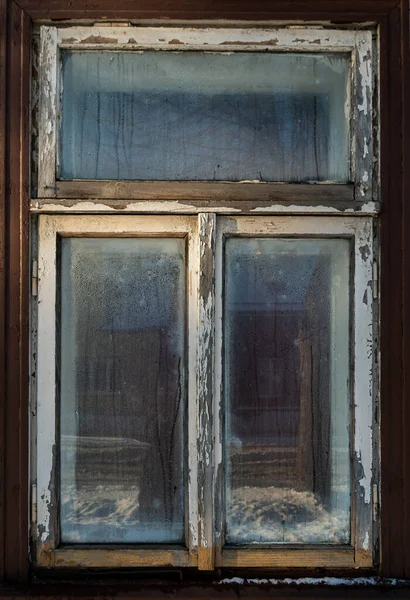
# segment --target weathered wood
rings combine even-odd
[[[219,566],[230,567],[254,567],[258,568],[269,567],[273,568],[282,567],[282,568],[303,567],[320,568],[318,567],[335,568],[342,567],[351,568],[355,566],[354,559],[354,552],[353,548],[345,547],[324,549],[319,547],[313,548],[305,548],[258,549],[253,548],[245,549],[222,549],[222,564]]]
[[[28,263],[29,251],[28,243],[29,195],[29,150],[30,18],[12,1],[10,8],[9,27],[8,86],[7,90],[8,124],[7,168],[8,180],[7,214],[8,218],[8,267],[6,295],[6,366],[7,370],[6,389],[6,429],[5,433],[6,451],[6,492],[5,519],[5,578],[11,580],[25,579],[28,569],[28,429],[28,353],[29,325],[28,293],[29,285]]]
[[[404,364],[409,365],[410,349],[410,239],[408,233],[410,229],[410,171],[408,167],[410,163],[410,80],[409,76],[410,70],[410,13],[408,0],[400,5],[401,14],[400,21],[403,57],[401,62],[402,72],[401,78],[402,84],[401,98],[403,123],[402,144],[402,163],[403,167],[402,180],[402,194],[403,210],[402,221],[403,241],[403,324],[403,344]],[[410,370],[406,367],[403,374],[403,431],[404,439],[402,455],[403,465],[403,496],[404,500],[403,505],[404,512],[403,521],[404,543],[408,544],[410,537],[410,409]],[[405,560],[404,569],[404,577],[410,580],[410,563],[409,552],[404,551]]]
[[[364,566],[371,566],[373,553],[373,537],[372,524],[377,515],[372,515],[373,501],[372,495],[374,452],[373,436],[377,426],[374,420],[374,380],[373,357],[378,350],[373,340],[373,222],[369,219],[368,221],[358,222],[354,247],[354,283],[352,292],[354,305],[352,335],[352,344],[354,364],[353,370],[354,418],[353,427],[354,453],[352,466],[354,485],[354,494],[352,498],[353,517],[352,524],[352,540],[357,556],[362,562],[365,553],[371,561]]]
[[[7,56],[7,0],[0,0],[0,582],[4,576],[4,550],[5,516],[4,509],[5,487],[5,441],[4,437],[5,413],[5,296],[5,282],[6,270],[5,266],[6,232],[6,139],[7,127],[6,104]]]
[[[42,30],[39,64],[39,82],[40,94],[39,117],[39,133],[38,146],[39,150],[38,163],[38,193],[40,197],[55,197],[56,158],[57,152],[57,103],[58,91],[57,60],[57,29],[45,26]]]
[[[395,0],[335,0],[330,4],[324,0],[316,0],[312,2],[300,0],[292,1],[280,0],[273,3],[268,0],[259,0],[257,4],[251,4],[245,0],[234,2],[230,0],[223,0],[216,5],[211,3],[205,4],[199,0],[192,2],[188,0],[160,0],[139,3],[137,9],[133,0],[125,0],[115,5],[109,0],[63,0],[20,0],[19,5],[34,19],[145,19],[161,18],[166,19],[239,19],[260,21],[274,19],[301,19],[308,20],[319,19],[347,21],[370,21],[384,15],[396,5]]]
[[[408,391],[403,395],[403,359],[408,360],[408,339],[402,335],[403,307],[407,318],[407,293],[402,297],[402,275],[410,273],[408,252],[403,240],[403,229],[408,230],[407,221],[401,221],[402,202],[408,188],[403,185],[408,179],[408,155],[403,154],[403,136],[402,123],[405,107],[409,105],[408,94],[402,85],[402,77],[408,77],[408,53],[402,28],[409,2],[400,2],[401,16],[397,11],[381,24],[382,65],[382,174],[384,207],[382,225],[382,268],[383,334],[382,338],[383,372],[382,420],[383,424],[383,473],[382,504],[383,516],[382,555],[383,573],[392,576],[410,572],[410,555],[407,550],[409,506],[405,504],[410,472],[403,455],[408,449],[409,437],[407,429]],[[141,5],[135,11],[135,3],[128,0],[126,4],[114,3],[105,0],[101,3],[92,1],[20,0],[19,4],[36,18],[99,18],[103,17],[140,18],[170,17],[187,19],[192,18],[289,19],[321,19],[346,22],[378,20],[399,3],[394,0],[389,1],[367,0],[347,0],[343,2],[284,2],[247,4],[226,2],[210,6],[184,2]],[[21,74],[21,65],[17,65],[12,77],[19,81]],[[21,278],[21,273],[9,272],[12,286],[16,277]],[[14,369],[8,377],[19,377]],[[402,262],[402,247],[406,253]],[[14,427],[14,434],[18,437],[18,429]],[[19,437],[24,447],[24,435]],[[23,162],[27,156],[24,151],[22,157]],[[13,245],[17,237],[13,234]],[[25,496],[24,488],[19,491]],[[14,523],[5,526],[15,527]],[[333,589],[331,595],[337,594]]]
[[[198,409],[198,566],[199,570],[214,570],[214,543],[213,539],[214,521],[214,514],[213,505],[214,501],[213,478],[214,474],[213,445],[213,409],[214,377],[214,328],[215,292],[215,214],[209,213],[199,213],[198,218],[199,264],[198,333],[197,381]]]
[[[354,136],[352,149],[356,188],[356,200],[370,201],[373,197],[373,147],[374,143],[373,136],[373,102],[375,70],[372,53],[372,34],[369,30],[366,36],[361,35],[357,40],[357,47],[354,53],[354,64],[355,80],[353,118],[351,124],[352,131]]]
[[[129,550],[121,549],[81,549],[61,548],[53,551],[53,566],[59,568],[81,568],[104,567],[108,568],[133,567],[186,567],[190,566],[190,556],[187,549],[133,549]],[[47,562],[44,566],[50,566]],[[44,560],[47,561],[47,555]]]
[[[266,183],[176,182],[91,181],[56,181],[56,198],[67,199],[116,199],[149,201],[161,201],[165,200],[187,202],[194,200],[209,201],[215,204],[233,201],[261,201],[278,202],[282,201],[303,202],[320,201],[324,203],[333,202],[350,202],[354,200],[354,186],[350,185],[330,184],[296,184]]]
[[[391,12],[380,28],[381,42],[381,113],[386,116],[381,121],[381,176],[382,196],[387,207],[382,213],[381,230],[381,396],[381,573],[396,577],[410,577],[410,554],[407,549],[410,535],[409,522],[409,498],[405,495],[410,479],[410,473],[405,453],[409,451],[410,438],[409,433],[408,408],[410,400],[410,392],[408,387],[409,341],[403,330],[403,325],[407,326],[410,308],[406,289],[403,297],[403,287],[410,269],[410,257],[408,253],[408,222],[403,219],[408,216],[408,197],[404,196],[404,182],[408,182],[409,173],[408,162],[404,163],[403,144],[403,111],[408,111],[409,104],[408,87],[404,88],[404,81],[409,75],[402,69],[408,63],[408,46],[404,48],[402,40],[401,22],[403,18],[399,6]],[[408,10],[408,3],[402,3],[402,10]],[[396,60],[403,53],[406,61]]]
[[[56,314],[57,276],[56,268],[57,238],[61,236],[129,236],[140,235],[188,238],[188,262],[193,263],[192,270],[197,267],[196,255],[197,219],[183,216],[137,216],[131,219],[127,216],[95,215],[85,217],[78,215],[41,215],[39,219],[39,240],[38,329],[37,333],[38,345],[37,376],[38,395],[37,408],[37,521],[36,525],[37,561],[42,566],[55,567],[59,556],[59,517],[58,492],[56,480],[58,466],[55,459],[58,452],[58,441],[56,415],[58,408],[58,396],[56,388],[56,348],[57,318]],[[119,558],[109,553],[109,549],[96,554],[91,554],[90,561],[105,557],[104,551],[108,551],[110,561],[102,566],[136,566],[136,561],[140,561],[140,566],[148,566],[149,560],[141,549],[135,548],[135,552],[122,552]],[[197,288],[192,274],[188,279],[190,290],[188,304],[189,324],[191,329],[192,315],[196,315]],[[191,566],[196,563],[196,552],[191,535],[189,539],[190,548],[181,551],[186,558],[178,559],[176,566]],[[71,548],[69,556],[70,565],[85,566],[87,550]],[[196,432],[195,411],[189,406],[189,443],[196,451]],[[189,331],[189,369],[194,374],[197,366],[191,355],[192,335]],[[167,566],[174,555],[169,553],[166,558],[160,558],[162,566]],[[154,552],[162,553],[160,546],[147,555],[152,558]],[[196,395],[191,393],[191,403],[195,403]],[[196,516],[195,510],[190,511],[189,517]],[[151,566],[161,566],[153,560]],[[131,564],[124,564],[130,556]],[[80,558],[75,558],[78,549]]]
[[[244,201],[232,201],[222,202],[206,200],[160,201],[98,200],[66,200],[43,199],[31,201],[31,212],[36,213],[87,214],[95,213],[124,214],[154,213],[161,214],[195,214],[203,212],[213,212],[223,214],[303,214],[332,215],[355,214],[363,216],[370,215],[377,215],[380,210],[380,204],[372,202],[365,203],[349,202],[336,202],[308,201],[304,202],[282,201],[275,202],[254,200]]]

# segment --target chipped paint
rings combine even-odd
[[[217,244],[216,321],[216,339],[217,365],[222,360],[222,252],[224,235],[277,235],[350,237],[354,243],[354,267],[352,264],[352,298],[354,309],[352,323],[352,343],[354,368],[352,385],[353,399],[352,406],[353,412],[352,442],[353,476],[355,483],[352,500],[353,516],[352,530],[353,534],[352,544],[355,549],[355,566],[372,566],[372,507],[370,501],[371,495],[373,455],[373,438],[372,434],[373,418],[373,307],[372,281],[373,261],[373,219],[368,217],[341,216],[337,218],[311,215],[305,214],[303,220],[297,217],[277,215],[264,218],[252,215],[246,216],[221,216],[218,221]],[[221,399],[222,374],[217,370],[215,386],[215,410],[220,409]],[[215,464],[222,464],[222,441],[216,436]]]
[[[282,579],[278,578],[246,578],[234,577],[232,578],[225,578],[216,582],[221,585],[258,585],[263,586],[267,585],[278,586],[339,586],[347,587],[366,586],[386,587],[409,586],[409,580],[377,577],[357,577],[353,578],[331,577],[323,577],[317,578],[313,577],[293,578],[286,578]]]
[[[56,563],[59,550],[53,551],[58,532],[54,486],[56,434],[56,363],[55,359],[56,321],[56,287],[57,283],[56,268],[57,238],[59,234],[78,235],[94,233],[115,235],[130,234],[167,235],[186,236],[188,244],[188,264],[193,267],[191,292],[188,296],[188,367],[191,373],[196,371],[197,323],[196,319],[198,295],[197,280],[197,218],[182,216],[168,216],[164,218],[156,216],[136,216],[131,219],[126,216],[94,215],[89,216],[69,215],[40,215],[39,220],[39,281],[37,302],[38,312],[38,356],[37,393],[38,397],[37,418],[38,433],[37,440],[37,543],[38,562],[43,566],[50,566],[50,561]],[[175,560],[174,565],[193,566],[196,560],[197,528],[197,504],[196,447],[197,442],[196,395],[195,377],[188,379],[189,406],[188,411],[188,443],[193,450],[194,459],[188,465],[191,481],[189,489],[187,522],[190,526],[187,538],[189,551],[181,551],[179,555],[163,554],[161,566],[167,565],[170,559]],[[140,549],[126,555],[127,564],[149,564]],[[77,566],[82,562],[69,554],[60,555],[59,561],[70,561]],[[120,564],[118,557],[108,551],[112,564]]]
[[[212,570],[214,566],[214,506],[213,479],[214,475],[213,460],[213,422],[212,412],[214,368],[214,350],[215,268],[214,262],[215,242],[215,214],[209,213],[199,213],[198,218],[199,267],[198,332],[197,380],[198,408],[198,490],[199,494],[198,509],[198,527],[199,531],[198,552],[198,569],[203,570]]]
[[[111,38],[102,36],[91,35],[82,41],[85,44],[118,44],[119,40],[115,38]]]
[[[71,28],[60,28],[58,42],[61,47],[87,47],[98,46],[103,38],[107,39],[107,46],[131,45],[136,47],[155,48],[175,45],[183,45],[190,48],[198,48],[206,46],[210,49],[221,47],[255,48],[308,49],[312,51],[320,51],[323,46],[330,50],[348,52],[355,46],[355,32],[346,30],[325,30],[319,27],[306,28],[302,36],[297,37],[291,29],[275,28],[239,28],[181,27],[123,27],[113,26],[110,30],[110,37],[107,38],[107,27],[97,26],[91,27],[76,26]]]
[[[39,112],[39,132],[38,179],[38,193],[40,197],[54,197],[56,192],[52,189],[55,184],[56,158],[57,100],[58,89],[57,80],[57,30],[53,27],[41,27],[39,67],[39,87],[40,91]]]
[[[302,202],[296,204],[288,203],[253,202],[235,201],[227,203],[219,202],[179,200],[143,201],[113,200],[101,200],[59,199],[58,201],[38,200],[31,200],[31,213],[78,213],[84,214],[97,212],[101,213],[132,214],[144,213],[189,214],[207,213],[230,214],[249,214],[253,213],[264,214],[303,214],[330,215],[359,214],[364,216],[369,215],[377,215],[380,209],[379,204],[374,202],[352,203],[347,206],[343,203],[333,205],[319,204],[310,204]]]
[[[372,40],[370,31],[357,32],[356,46],[352,56],[352,62],[354,77],[354,85],[353,89],[355,100],[353,107],[351,125],[353,133],[352,142],[352,150],[354,173],[359,199],[370,200],[372,195],[373,144],[372,140],[373,130],[372,126],[373,110],[373,73]]]

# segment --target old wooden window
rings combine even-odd
[[[378,365],[373,343],[377,302],[377,251],[377,145],[372,130],[374,62],[372,32],[308,28],[246,29],[98,27],[40,27],[38,175],[31,211],[39,217],[33,252],[40,280],[33,313],[37,362],[37,419],[32,429],[37,455],[32,467],[35,513],[36,562],[42,566],[77,567],[158,566],[199,567],[368,567],[374,564],[378,533],[374,503],[377,492],[377,427],[374,421]]]

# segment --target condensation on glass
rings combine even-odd
[[[227,238],[225,249],[225,297],[224,302],[226,438],[226,542],[230,544],[269,543],[311,543],[346,544],[350,542],[350,506],[349,293],[349,266],[350,244],[348,239],[317,239]]]
[[[60,377],[60,523],[61,541],[68,543],[184,543],[184,487],[185,339],[185,240],[176,238],[63,238],[61,242]]]
[[[271,181],[301,182],[314,181],[346,182],[350,180],[349,129],[350,94],[349,89],[350,57],[345,54],[328,53],[324,54],[237,52],[232,53],[176,52],[74,52],[62,51],[62,122],[60,140],[59,178],[64,179]]]

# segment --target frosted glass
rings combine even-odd
[[[60,525],[62,542],[71,543],[184,543],[184,435],[185,391],[185,243],[184,239],[148,238],[64,238],[61,242],[60,443]]]
[[[316,543],[343,544],[350,542],[350,464],[349,441],[350,434],[349,361],[349,241],[345,239],[303,239],[229,238],[225,250],[225,322],[226,484],[226,542],[233,544],[262,543]]]
[[[342,54],[261,53],[141,52],[62,52],[62,122],[60,140],[60,179],[184,180],[322,181],[348,182],[349,178],[348,90],[349,72],[349,56]]]

